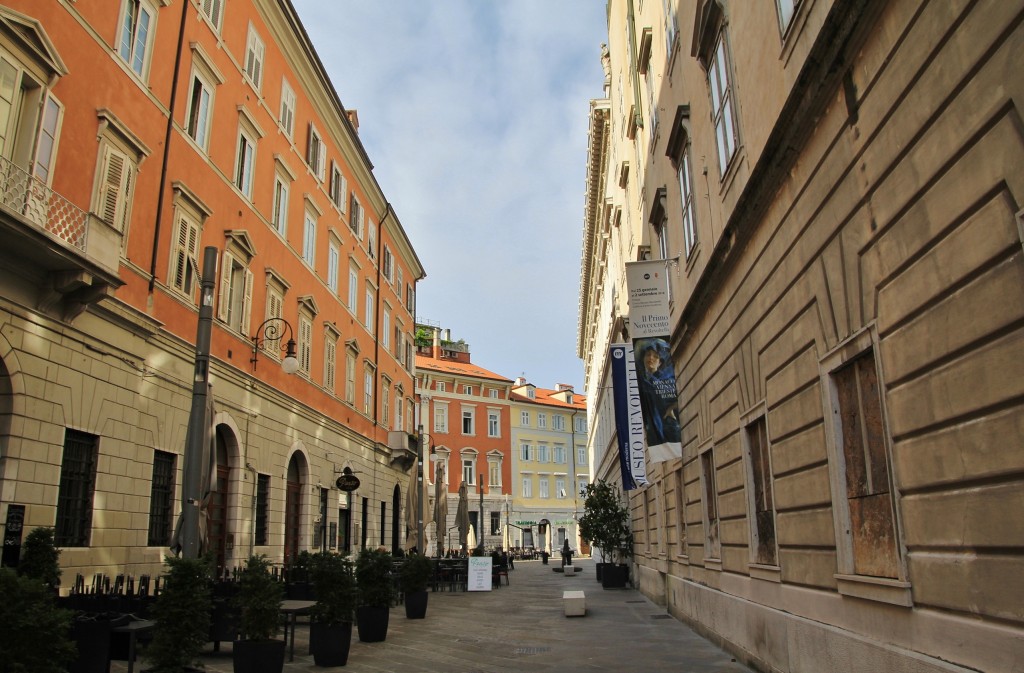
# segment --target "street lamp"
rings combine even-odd
[[[255,372],[257,363],[259,350],[265,348],[267,344],[277,344],[277,348],[285,352],[285,357],[281,363],[282,370],[287,374],[294,374],[299,368],[299,363],[296,354],[296,346],[291,325],[281,317],[271,317],[264,321],[257,329],[252,339],[253,347],[251,362],[253,371]],[[283,349],[279,344],[287,335],[288,339]]]
[[[479,516],[479,538],[477,547],[480,555],[483,555],[484,545],[484,477],[485,473],[480,471],[480,493]]]

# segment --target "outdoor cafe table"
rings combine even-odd
[[[315,605],[315,601],[307,600],[282,600],[280,609],[281,613],[285,615],[285,642],[289,649],[289,661],[294,661],[294,650],[295,630],[297,617],[301,615],[308,615],[311,608]]]
[[[127,665],[127,673],[133,673],[136,656],[137,642],[137,638],[138,634],[152,630],[155,626],[156,622],[152,620],[134,620],[123,625],[112,628],[112,633],[127,634],[129,643]]]

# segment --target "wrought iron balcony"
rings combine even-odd
[[[88,214],[21,168],[5,158],[0,158],[0,201],[4,206],[58,239],[84,252],[86,248],[86,240],[88,232]]]
[[[14,294],[22,292],[34,294],[36,308],[70,321],[90,304],[97,302],[123,283],[118,276],[121,245],[121,234],[46,185],[9,159],[0,157],[0,237],[5,242],[0,248],[0,262],[26,281],[22,288],[3,288],[4,293]]]

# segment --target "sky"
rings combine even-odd
[[[600,50],[607,37],[604,0],[291,0],[345,108],[358,112],[360,138],[373,164],[375,176],[406,232],[428,276],[417,287],[417,317],[451,330],[451,338],[468,342],[474,364],[511,379],[522,376],[542,389],[564,382],[583,392],[583,368],[576,351],[589,101],[604,95]]]

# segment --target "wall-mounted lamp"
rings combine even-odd
[[[291,325],[283,318],[273,317],[264,321],[259,327],[252,338],[253,348],[251,362],[253,371],[255,372],[257,363],[259,350],[269,343],[278,344],[278,348],[286,353],[281,363],[282,370],[287,374],[293,374],[298,370],[299,364],[296,355],[296,341],[292,338],[293,334]],[[280,343],[287,335],[288,339],[285,345],[282,349]]]

